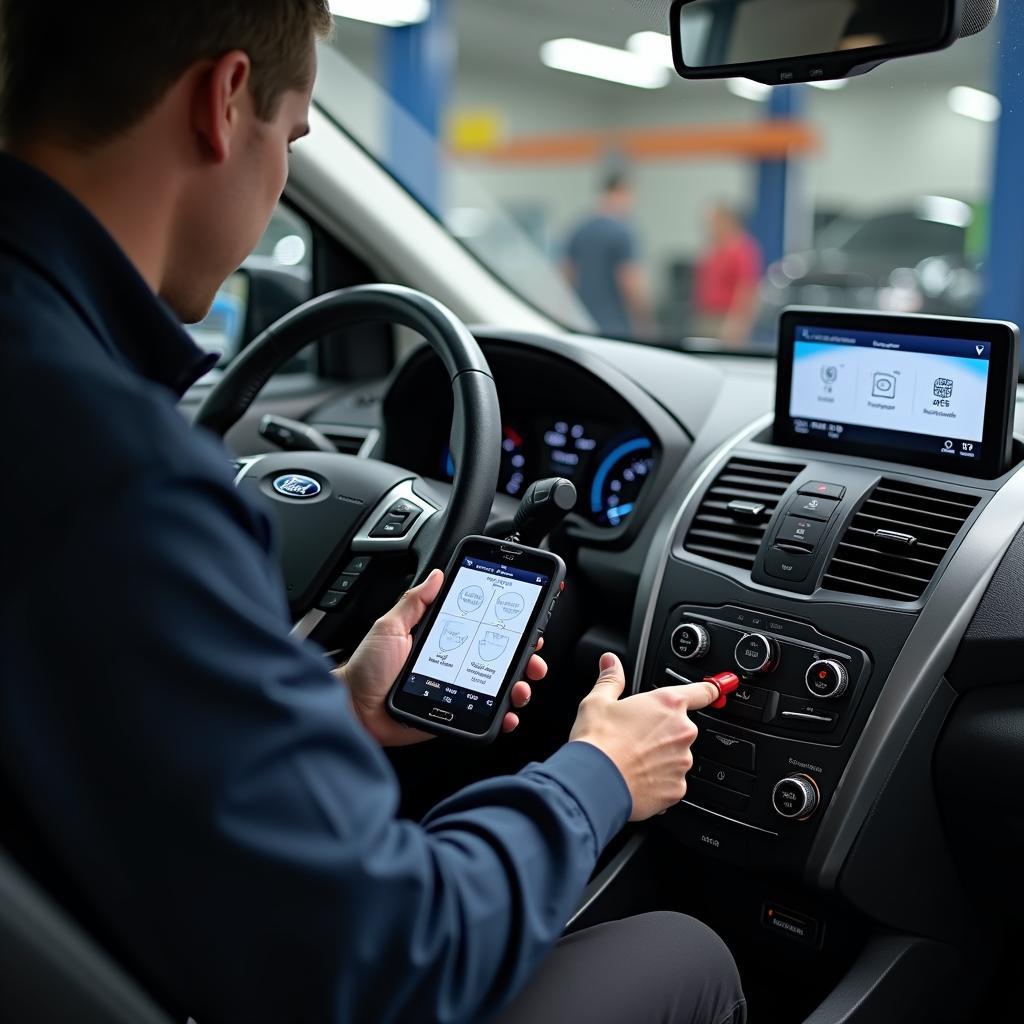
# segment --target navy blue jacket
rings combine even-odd
[[[627,819],[631,802],[622,777],[607,756],[588,744],[570,743],[544,763],[464,789],[417,823],[397,819],[398,785],[387,759],[354,717],[346,691],[329,673],[321,651],[293,642],[267,518],[235,491],[226,451],[218,440],[186,425],[176,401],[209,364],[97,221],[74,198],[34,170],[0,153],[0,419],[3,441],[0,613],[0,783],[17,804],[99,933],[159,992],[202,1022],[482,1021],[522,987],[561,931],[604,845]]]

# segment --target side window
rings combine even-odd
[[[201,322],[188,328],[198,345],[220,357],[218,368],[226,367],[247,344],[278,319],[313,296],[313,233],[308,223],[294,211],[279,204],[264,235],[253,252],[242,265],[222,286],[207,317]],[[283,372],[307,372],[312,368],[313,350],[290,362]]]

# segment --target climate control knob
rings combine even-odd
[[[762,674],[772,672],[778,665],[780,656],[778,644],[773,640],[760,634],[745,634],[736,646],[734,655],[736,663],[744,674]]]
[[[776,812],[784,818],[804,820],[812,816],[819,803],[819,792],[817,786],[811,778],[800,773],[780,780],[775,786],[772,793],[772,803]]]
[[[673,631],[671,639],[671,647],[676,656],[685,661],[696,660],[706,655],[710,647],[711,639],[709,632],[705,627],[694,623],[683,623]]]
[[[849,674],[844,665],[838,661],[829,659],[822,659],[812,663],[808,669],[805,678],[806,687],[813,696],[826,699],[840,698],[847,691],[849,680]]]

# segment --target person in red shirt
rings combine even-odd
[[[758,244],[747,232],[737,214],[723,204],[717,204],[709,214],[708,223],[711,245],[697,266],[695,302],[697,312],[696,335],[720,339],[726,346],[739,347],[748,342],[757,311],[758,287],[762,273],[762,257]]]

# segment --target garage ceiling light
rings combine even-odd
[[[335,16],[348,18],[390,27],[400,27],[423,22],[429,17],[431,10],[430,0],[330,0],[330,10]]]
[[[655,65],[662,65],[671,71],[675,71],[671,39],[669,35],[655,31],[641,31],[630,36],[626,44],[626,49],[635,55]]]
[[[574,38],[560,38],[545,43],[541,48],[540,54],[542,62],[550,68],[640,88],[651,89],[663,88],[671,78],[668,69],[662,65],[645,59],[625,50],[597,44]]]
[[[726,86],[729,92],[738,97],[757,102],[766,102],[771,94],[771,87],[766,85],[742,78],[735,78],[726,80]]]
[[[996,96],[978,89],[962,86],[958,86],[950,90],[948,97],[949,106],[955,113],[984,122],[994,122],[998,120],[1001,114],[1001,102]]]

